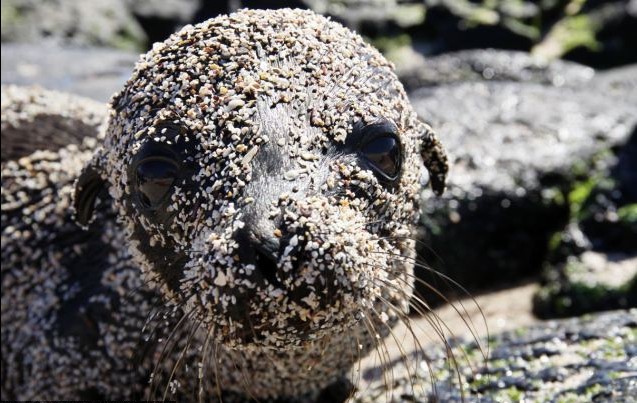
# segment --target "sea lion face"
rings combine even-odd
[[[428,127],[418,121],[389,63],[355,33],[312,12],[296,10],[262,11],[246,10],[183,29],[142,57],[126,87],[112,100],[112,112],[103,148],[92,163],[106,181],[122,222],[127,228],[131,248],[144,274],[165,296],[210,328],[218,341],[237,347],[251,345],[290,347],[347,329],[366,316],[396,317],[397,311],[405,310],[411,287],[412,225],[417,221],[419,181],[425,151],[444,156]]]

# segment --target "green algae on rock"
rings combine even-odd
[[[491,336],[489,340],[489,358],[485,363],[474,342],[453,341],[451,347],[457,362],[457,369],[449,366],[449,353],[436,348],[427,350],[428,365],[423,365],[415,371],[409,372],[400,360],[387,370],[394,371],[389,378],[394,380],[388,391],[385,386],[361,391],[356,397],[359,402],[381,401],[388,395],[399,401],[470,403],[515,402],[630,402],[637,394],[637,309],[594,314],[572,319],[548,322]],[[429,384],[433,373],[435,386]]]

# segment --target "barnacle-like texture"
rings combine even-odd
[[[99,239],[112,267],[103,268],[99,285],[120,295],[116,305],[103,302],[109,312],[124,313],[133,300],[136,320],[117,330],[128,337],[103,337],[107,328],[97,323],[98,344],[118,366],[97,390],[106,394],[125,383],[114,379],[122,367],[148,368],[148,361],[130,362],[131,352],[109,353],[127,347],[121,340],[141,338],[144,318],[155,317],[175,330],[172,340],[182,340],[153,358],[164,361],[151,374],[150,390],[159,382],[170,386],[169,391],[188,395],[190,389],[213,398],[219,389],[258,398],[310,397],[339,377],[372,348],[407,311],[413,276],[412,228],[418,217],[417,199],[424,156],[438,191],[442,190],[446,165],[442,149],[430,129],[417,119],[389,63],[355,33],[310,11],[288,10],[269,11],[245,10],[182,29],[141,58],[125,88],[113,98],[105,137],[90,158],[81,150],[58,163],[85,163],[84,173],[96,172],[103,182],[95,220],[88,228],[105,230]],[[402,156],[400,175],[390,184],[362,162],[356,145],[366,141],[364,127],[381,123],[391,128],[399,140]],[[36,206],[31,195],[23,196],[38,212],[51,209],[51,224],[42,234],[53,243],[58,232],[82,233],[69,225],[68,192],[78,169],[68,169],[62,178],[38,185],[38,199],[55,187],[64,198],[42,198]],[[150,150],[164,150],[156,161],[177,160],[165,200],[152,207],[140,194],[139,163]],[[47,304],[45,311],[35,313],[56,324],[55,297],[43,297],[55,288],[71,286],[64,262],[49,256],[45,262],[30,260],[25,282],[49,272],[37,272],[39,264],[54,272],[47,281],[37,280],[45,291],[36,305]],[[5,228],[5,197],[9,206],[15,196],[6,193],[3,165],[3,323],[5,316],[5,285],[5,234],[18,244],[14,228]],[[175,321],[152,311],[150,298],[157,293],[162,305],[170,307]],[[80,244],[60,251],[64,257],[87,254]],[[34,174],[25,166],[11,166],[10,171],[25,186],[17,174]],[[114,283],[116,266],[131,279]],[[78,356],[67,360],[81,364],[82,349],[70,348]],[[80,178],[79,195],[90,187]],[[267,265],[255,253],[274,259]],[[7,260],[15,257],[13,250],[7,249]]]

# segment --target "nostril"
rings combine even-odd
[[[277,262],[276,253],[271,251],[278,250],[277,244],[258,238],[252,231],[243,229],[235,234],[235,238],[239,245],[238,253],[241,263],[247,265],[254,264],[257,275],[261,275],[264,280],[270,284],[277,286],[281,286],[281,282],[277,277],[277,273],[278,267]]]
[[[255,248],[255,264],[256,268],[261,274],[270,284],[277,285],[281,285],[279,280],[277,276],[278,265],[274,258],[270,255],[261,251],[259,248]]]

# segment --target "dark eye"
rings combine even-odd
[[[396,136],[392,133],[377,135],[370,141],[362,145],[360,150],[363,155],[371,164],[374,169],[386,180],[396,180],[400,172],[402,156],[401,155],[401,146]]]
[[[176,178],[178,170],[178,166],[176,162],[167,158],[157,157],[150,157],[140,162],[136,168],[136,183],[141,203],[144,207],[151,208],[156,208],[164,199]]]

